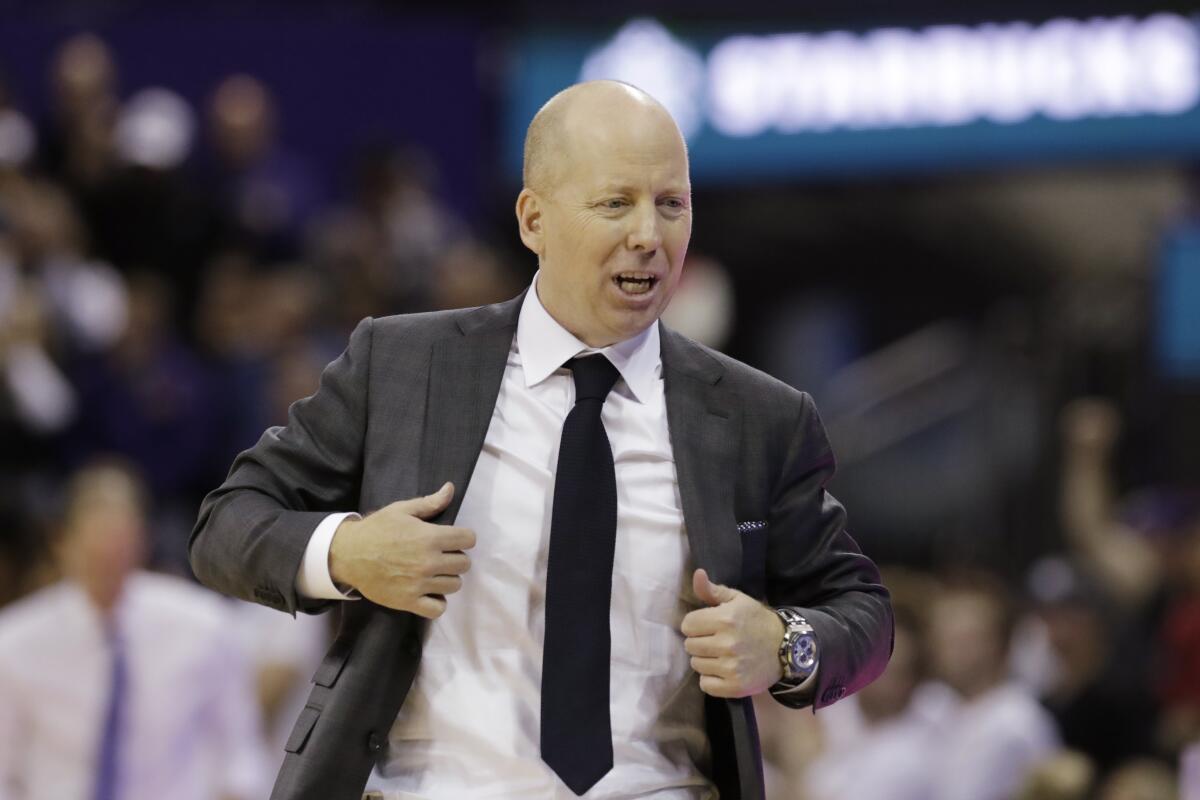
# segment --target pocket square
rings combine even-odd
[[[736,527],[742,548],[742,564],[740,588],[747,594],[758,599],[765,599],[765,585],[767,546],[767,523],[764,519],[738,522]]]

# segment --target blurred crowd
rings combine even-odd
[[[420,150],[385,140],[352,155],[344,185],[327,186],[303,154],[287,150],[270,87],[249,74],[230,75],[214,86],[203,109],[163,86],[123,95],[114,55],[102,39],[86,33],[65,40],[53,55],[48,75],[49,113],[36,120],[0,85],[0,544],[0,799],[84,796],[119,774],[129,797],[263,798],[330,632],[330,618],[297,618],[216,597],[189,581],[185,547],[201,496],[220,483],[232,459],[317,385],[321,368],[338,354],[354,324],[364,316],[484,304],[516,295],[533,271],[480,238],[439,199],[436,166]],[[1200,495],[1177,490],[1116,491],[1121,413],[1107,401],[1084,397],[1061,409],[1057,549],[1041,555],[1018,580],[981,562],[950,569],[884,565],[897,610],[895,653],[884,677],[861,693],[815,715],[789,712],[765,698],[757,702],[772,800],[1003,800],[1166,800],[1200,787]],[[672,309],[672,324],[715,344],[730,335],[732,286],[720,265],[697,255]]]
[[[184,545],[200,497],[219,482],[235,454],[254,442],[264,428],[283,421],[289,403],[315,389],[319,370],[343,348],[348,331],[363,317],[410,310],[480,304],[511,296],[520,288],[502,257],[470,233],[437,199],[434,167],[419,151],[383,141],[353,156],[344,189],[322,186],[312,165],[280,144],[279,121],[269,88],[249,75],[232,75],[215,86],[202,113],[166,87],[148,88],[122,98],[114,56],[101,38],[85,34],[63,42],[50,65],[51,113],[35,123],[0,88],[0,433],[6,479],[2,506],[26,533],[5,541],[6,560],[28,578],[38,541],[28,533],[44,524],[65,473],[100,454],[117,453],[132,461],[154,496],[153,562],[172,571],[185,572]]]
[[[105,742],[122,741],[125,797],[185,797],[248,800],[264,797],[332,624],[330,618],[300,619],[221,599],[192,584],[185,548],[201,497],[221,482],[234,456],[286,416],[287,406],[316,389],[321,369],[339,353],[355,323],[367,315],[477,305],[512,297],[523,284],[499,252],[474,236],[438,199],[435,166],[418,149],[383,141],[352,155],[343,186],[324,186],[314,165],[281,144],[280,121],[270,88],[251,75],[232,74],[214,86],[202,110],[164,86],[122,94],[115,53],[96,35],[80,34],[61,43],[48,67],[49,114],[34,120],[0,80],[0,471],[0,727],[0,798],[84,797],[104,774]],[[221,711],[241,706],[252,718]]]
[[[895,651],[883,677],[857,695],[802,721],[767,702],[756,703],[769,752],[768,773],[772,799],[874,798],[960,800],[1166,800],[1196,797],[1200,780],[1200,495],[1160,490],[1114,496],[1114,459],[1121,423],[1114,405],[1098,398],[1080,398],[1062,410],[1059,512],[1066,546],[1033,562],[1021,582],[1006,581],[980,566],[937,571],[894,566],[883,570],[896,610]]]

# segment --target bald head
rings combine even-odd
[[[555,187],[574,154],[576,140],[583,135],[636,125],[670,126],[686,151],[686,145],[672,117],[665,107],[647,93],[629,84],[612,80],[596,80],[573,85],[559,92],[543,105],[529,125],[524,146],[523,180],[526,187],[535,191],[547,191]]]

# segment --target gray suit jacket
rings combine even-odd
[[[269,428],[254,447],[238,455],[224,484],[205,497],[189,544],[192,568],[202,583],[227,594],[290,612],[315,612],[343,605],[340,631],[314,677],[311,695],[295,725],[272,800],[357,800],[418,669],[426,620],[362,601],[337,605],[299,597],[293,583],[315,525],[331,511],[371,512],[397,500],[432,493],[447,479],[457,487],[453,502],[436,521],[454,521],[487,432],[523,298],[473,309],[366,319],[357,326],[344,353],[325,369],[317,393],[292,405],[286,426]],[[704,567],[715,581],[741,589],[775,606],[799,606],[818,634],[822,655],[815,694],[808,700],[776,698],[787,705],[827,705],[868,683],[882,671],[891,652],[891,606],[876,569],[844,530],[845,511],[823,488],[834,469],[833,457],[812,400],[777,380],[662,327],[661,348],[669,428],[693,567]],[[761,758],[751,700],[706,698],[706,723],[713,751],[712,776],[723,798],[763,798]],[[747,534],[739,532],[738,522],[766,521]]]

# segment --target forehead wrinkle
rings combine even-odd
[[[676,153],[661,157],[656,154],[646,155],[640,151],[617,147],[597,145],[593,147],[580,147],[584,157],[575,163],[574,175],[588,192],[614,191],[628,193],[690,193],[690,181],[685,164]]]

